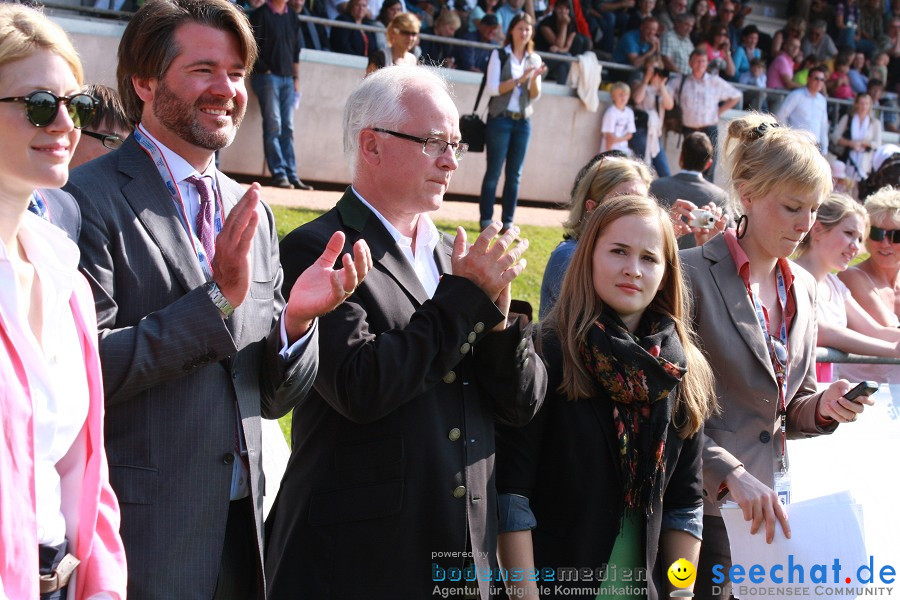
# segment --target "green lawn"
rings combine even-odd
[[[526,269],[513,284],[513,297],[531,302],[536,316],[539,310],[540,287],[545,266],[552,251],[562,238],[562,228],[558,226],[547,227],[543,226],[522,225],[520,236],[528,239],[530,245],[525,254],[528,263]],[[280,206],[271,206],[276,222],[278,233],[280,238],[301,225],[318,217],[323,212],[312,210],[291,208]],[[478,234],[478,224],[473,221],[458,222],[436,221],[437,228],[454,236],[457,226],[462,225],[466,230],[469,241],[474,241]],[[283,433],[290,444],[290,414],[279,420]]]

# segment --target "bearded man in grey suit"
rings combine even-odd
[[[333,210],[286,236],[282,243],[287,283],[316,260],[314,249],[335,229],[344,231],[348,241],[365,238],[372,250],[373,269],[347,302],[319,320],[324,343],[314,392],[294,411],[293,450],[278,496],[267,521],[266,568],[270,599],[301,600],[364,598],[371,600],[418,600],[451,593],[486,599],[503,583],[490,579],[497,566],[498,501],[494,483],[494,423],[523,425],[537,412],[546,387],[546,372],[533,347],[526,317],[510,313],[510,283],[522,272],[527,241],[515,242],[516,227],[492,242],[501,225],[493,222],[468,249],[462,227],[453,239],[439,232],[427,214],[438,209],[465,148],[460,142],[459,115],[442,79],[423,67],[394,66],[369,75],[347,101],[344,114],[344,147],[354,173],[353,183]]]
[[[96,303],[106,399],[105,432],[111,482],[121,505],[123,538],[129,565],[130,599],[263,598],[261,417],[276,418],[287,413],[308,394],[316,374],[318,346],[316,317],[333,309],[355,288],[371,261],[363,241],[339,261],[344,234],[333,235],[320,259],[298,278],[287,305],[281,295],[282,274],[273,214],[260,200],[258,183],[245,190],[215,168],[214,151],[230,144],[246,110],[245,80],[257,50],[245,14],[226,0],[155,0],[144,5],[127,26],[119,47],[118,84],[127,113],[139,125],[121,148],[74,170],[67,187],[82,209],[81,266],[92,285]]]

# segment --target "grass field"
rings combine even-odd
[[[531,302],[535,316],[539,310],[540,287],[545,266],[550,254],[562,238],[562,229],[559,225],[550,227],[527,225],[522,225],[520,236],[529,240],[529,247],[525,254],[528,265],[522,274],[513,284],[513,297]],[[273,205],[272,209],[275,217],[279,239],[291,231],[322,214],[321,211],[291,208]],[[458,225],[465,227],[470,243],[478,236],[478,224],[474,222],[456,222],[436,221],[436,226],[441,230],[454,236]],[[278,421],[290,445],[290,429],[291,417],[288,415]]]

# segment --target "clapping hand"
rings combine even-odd
[[[292,287],[285,313],[285,325],[290,344],[305,334],[314,319],[333,310],[351,295],[363,280],[373,264],[370,250],[365,241],[361,239],[354,244],[352,257],[348,252],[341,257],[342,269],[333,269],[344,245],[345,237],[343,232],[339,231],[333,234],[321,256],[300,275]]]

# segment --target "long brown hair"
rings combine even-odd
[[[532,33],[531,37],[526,44],[525,51],[526,54],[532,53],[534,48],[534,43],[535,27],[534,20],[527,12],[522,12],[513,17],[508,28],[506,36],[503,43],[504,47],[508,45],[515,51],[515,48],[513,43],[512,30],[519,22],[525,20],[532,26]]]
[[[572,400],[589,398],[596,394],[596,387],[581,360],[579,346],[603,310],[603,302],[596,294],[593,283],[593,254],[599,236],[622,217],[633,216],[653,218],[657,220],[663,235],[663,252],[666,271],[656,296],[647,308],[672,318],[686,357],[687,372],[679,385],[676,399],[675,414],[684,414],[684,423],[677,424],[680,437],[686,438],[697,433],[705,420],[715,411],[717,406],[712,371],[706,358],[698,347],[690,321],[689,296],[682,272],[674,230],[669,216],[654,200],[643,196],[627,195],[609,199],[600,204],[591,214],[581,233],[576,250],[563,281],[560,298],[546,320],[547,325],[560,338],[563,355],[563,376],[559,391]]]

